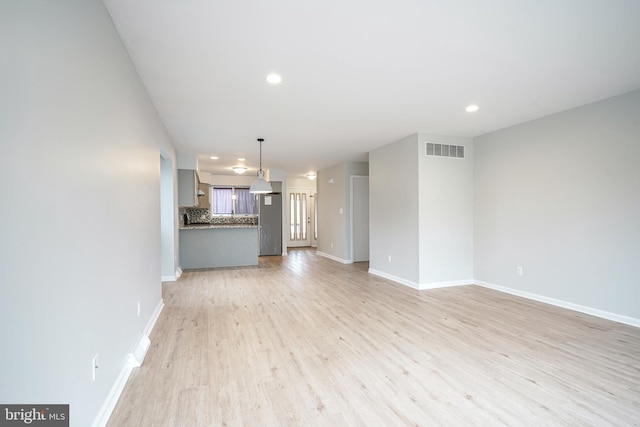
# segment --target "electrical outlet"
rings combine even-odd
[[[517,266],[516,273],[519,276],[523,276],[523,267],[521,266]]]
[[[96,372],[99,366],[99,357],[97,353],[92,359],[92,381],[95,381],[96,379]]]
[[[140,317],[141,311],[141,306],[139,300],[137,303],[137,316]]]

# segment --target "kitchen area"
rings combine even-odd
[[[201,269],[221,267],[248,266],[258,265],[258,256],[282,255],[282,199],[280,182],[271,182],[273,193],[265,194],[249,194],[249,185],[215,185],[201,182],[197,170],[178,169],[178,186],[180,261],[181,269]]]

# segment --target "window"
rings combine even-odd
[[[213,193],[212,214],[252,214],[257,213],[256,203],[254,195],[249,192],[249,187],[221,187],[213,186]]]
[[[307,202],[306,193],[290,193],[290,241],[303,241],[307,240]]]

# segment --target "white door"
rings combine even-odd
[[[353,262],[369,261],[369,176],[351,176],[351,186],[352,217],[351,221],[352,233],[352,238]]]
[[[311,245],[312,224],[311,219],[311,191],[303,189],[292,189],[287,192],[287,213],[289,221],[287,247],[302,247]]]

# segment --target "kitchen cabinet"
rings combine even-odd
[[[182,269],[195,269],[240,266],[253,266],[258,265],[259,242],[258,237],[258,226],[221,226],[205,226],[201,227],[184,227],[179,230],[180,256],[180,264]]]
[[[198,186],[199,190],[204,193],[204,194],[199,197],[198,196],[199,202],[198,206],[201,208],[205,208],[210,209],[211,205],[210,196],[210,185],[205,183],[200,183]]]
[[[186,207],[198,207],[198,190],[199,180],[196,170],[178,169],[178,205]]]

